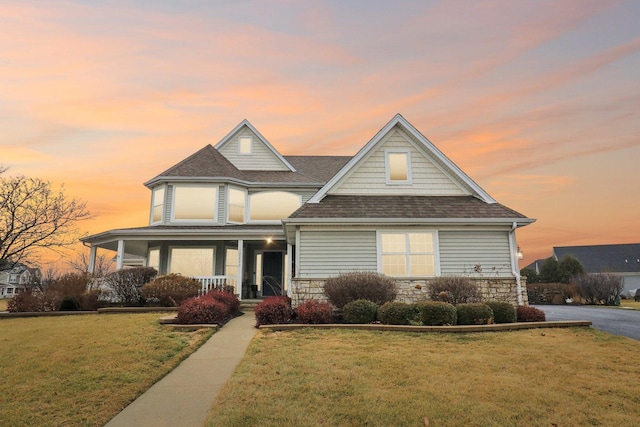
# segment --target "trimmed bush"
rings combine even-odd
[[[235,313],[239,311],[240,301],[236,295],[230,292],[223,290],[213,290],[202,296],[204,298],[212,298],[228,306],[231,313]]]
[[[400,302],[387,302],[378,309],[377,317],[380,322],[384,324],[397,325],[408,325],[415,321],[416,318],[419,317],[419,313],[417,309],[414,305]]]
[[[541,310],[534,307],[528,306],[519,306],[516,308],[517,314],[517,322],[542,322],[546,321],[546,317],[545,313]]]
[[[343,315],[345,323],[358,324],[367,324],[375,321],[377,316],[378,306],[377,304],[371,301],[363,299],[359,299],[348,303],[343,308]]]
[[[351,272],[338,275],[327,280],[324,285],[324,293],[332,304],[338,308],[342,308],[347,304],[353,301],[361,299],[365,299],[380,305],[395,299],[397,294],[397,285],[395,281],[389,277],[375,272]]]
[[[185,300],[178,308],[177,315],[177,321],[181,324],[222,324],[229,320],[230,316],[229,308],[224,304],[212,298],[205,298],[198,297]]]
[[[466,277],[460,276],[444,276],[436,278],[429,283],[429,288],[430,296],[433,301],[440,301],[447,302],[454,305],[466,303],[472,303],[481,301],[481,294],[476,284]]]
[[[142,286],[141,293],[142,297],[147,300],[156,302],[162,306],[167,307],[175,307],[180,305],[185,299],[196,297],[202,288],[201,282],[191,278],[173,273],[156,277],[150,282]]]
[[[506,302],[490,301],[484,303],[492,309],[494,317],[494,323],[498,324],[507,323],[515,323],[517,320],[517,315],[515,307],[511,304]]]
[[[143,305],[145,301],[141,291],[143,285],[151,281],[157,275],[157,271],[151,267],[138,267],[119,270],[109,274],[104,278],[104,282],[112,291],[113,295],[117,301],[125,305]]]
[[[293,311],[291,307],[291,299],[285,296],[274,296],[263,299],[264,300],[254,308],[257,326],[263,325],[280,324],[285,324],[290,322],[292,317]]]
[[[457,321],[457,314],[456,307],[449,303],[438,301],[425,301],[416,303],[415,306],[419,312],[419,319],[421,324],[425,326],[443,326],[456,325]]]
[[[463,304],[456,305],[457,315],[457,325],[483,325],[492,323],[494,315],[492,309],[487,305],[480,303],[467,303]]]
[[[305,324],[326,324],[331,323],[333,315],[333,307],[328,303],[315,300],[309,300],[296,308],[295,312],[298,322]]]

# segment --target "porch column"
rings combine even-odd
[[[292,299],[292,278],[291,274],[292,256],[292,245],[287,242],[287,252],[285,267],[285,274],[287,286],[287,296]]]
[[[240,239],[238,241],[238,265],[237,290],[239,299],[242,300],[242,292],[244,272],[243,259],[244,258],[243,253],[243,246],[244,240]]]
[[[88,268],[88,272],[89,274],[93,274],[95,270],[96,255],[97,251],[97,247],[92,245],[90,248],[90,252]]]
[[[116,259],[116,269],[118,270],[122,269],[123,265],[124,253],[124,240],[118,240],[117,252]]]

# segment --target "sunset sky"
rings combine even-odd
[[[50,180],[57,186],[64,183],[68,195],[85,199],[96,218],[79,225],[88,233],[147,224],[150,192],[141,184],[209,143],[215,144],[243,119],[248,119],[282,154],[353,155],[399,112],[498,201],[538,221],[518,231],[518,242],[526,255],[521,267],[536,259],[550,256],[553,246],[640,242],[640,37],[640,1],[589,0],[517,1],[141,1],[0,1],[0,164],[11,167],[6,175],[22,174]]]

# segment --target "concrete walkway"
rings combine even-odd
[[[105,425],[111,427],[143,427],[147,426],[160,427],[164,426],[199,427],[203,426],[208,414],[222,387],[229,378],[244,355],[249,344],[256,333],[254,311],[248,311],[244,315],[234,318],[216,333],[203,345],[170,373],[154,385]]]

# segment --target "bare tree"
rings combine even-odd
[[[70,198],[65,195],[62,187],[53,190],[51,182],[19,175],[14,177],[0,177],[0,270],[3,264],[9,267],[23,259],[36,259],[38,252],[44,249],[58,252],[62,248],[76,244],[81,234],[75,225],[77,221],[92,218],[85,202],[75,198]]]
[[[94,277],[103,277],[114,270],[114,265],[113,258],[104,253],[96,255],[95,263],[92,275]],[[89,256],[86,251],[78,253],[77,257],[67,262],[68,265],[74,270],[81,273],[89,274]]]

